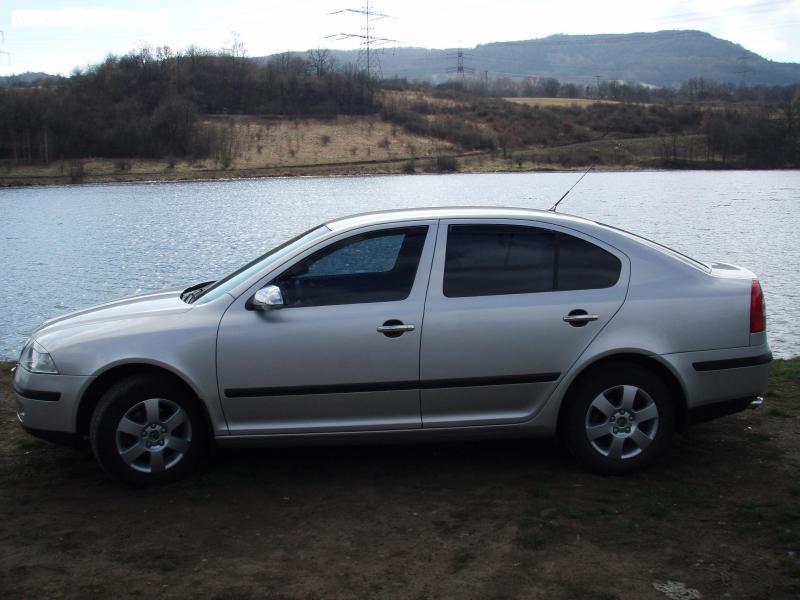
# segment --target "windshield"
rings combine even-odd
[[[212,284],[193,300],[196,304],[202,304],[212,301],[227,293],[271,264],[290,254],[295,250],[308,242],[330,232],[329,228],[323,225],[307,231],[276,247],[230,274]]]

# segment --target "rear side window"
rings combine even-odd
[[[457,297],[527,293],[553,290],[555,247],[552,231],[523,226],[485,225],[451,225],[448,233],[443,290],[446,297]]]
[[[448,297],[460,297],[528,293],[562,290],[594,289],[614,286],[619,277],[622,263],[615,256],[591,243],[569,235],[535,227],[508,225],[451,225],[448,231],[443,287],[443,294]]]
[[[403,300],[410,295],[427,232],[427,226],[419,226],[375,231],[354,235],[328,246],[296,264],[272,282],[280,288],[287,306],[292,307],[301,307],[379,302]]]

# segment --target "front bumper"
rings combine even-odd
[[[32,373],[19,366],[14,371],[12,382],[17,409],[17,419],[24,428],[42,437],[44,432],[72,434],[77,433],[77,414],[80,397],[94,378],[89,376],[75,376]]]

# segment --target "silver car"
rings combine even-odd
[[[699,262],[628,232],[573,216],[511,208],[432,208],[364,214],[332,221],[294,238],[216,282],[155,292],[98,306],[45,322],[24,346],[13,380],[21,426],[48,440],[89,441],[100,464],[111,475],[134,484],[164,482],[185,475],[212,446],[444,440],[458,438],[559,436],[578,461],[595,472],[621,474],[647,465],[666,448],[676,428],[760,404],[767,382],[771,355],[766,337],[764,297],[754,273],[731,264]]]

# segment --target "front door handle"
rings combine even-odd
[[[571,310],[569,314],[563,317],[563,321],[573,326],[578,327],[584,326],[589,322],[598,320],[599,316],[595,314],[589,314],[584,310],[581,309]]]
[[[388,320],[381,325],[377,327],[377,332],[381,333],[388,337],[398,337],[406,332],[414,331],[415,326],[411,324],[405,324],[398,320],[392,319],[394,320]]]

